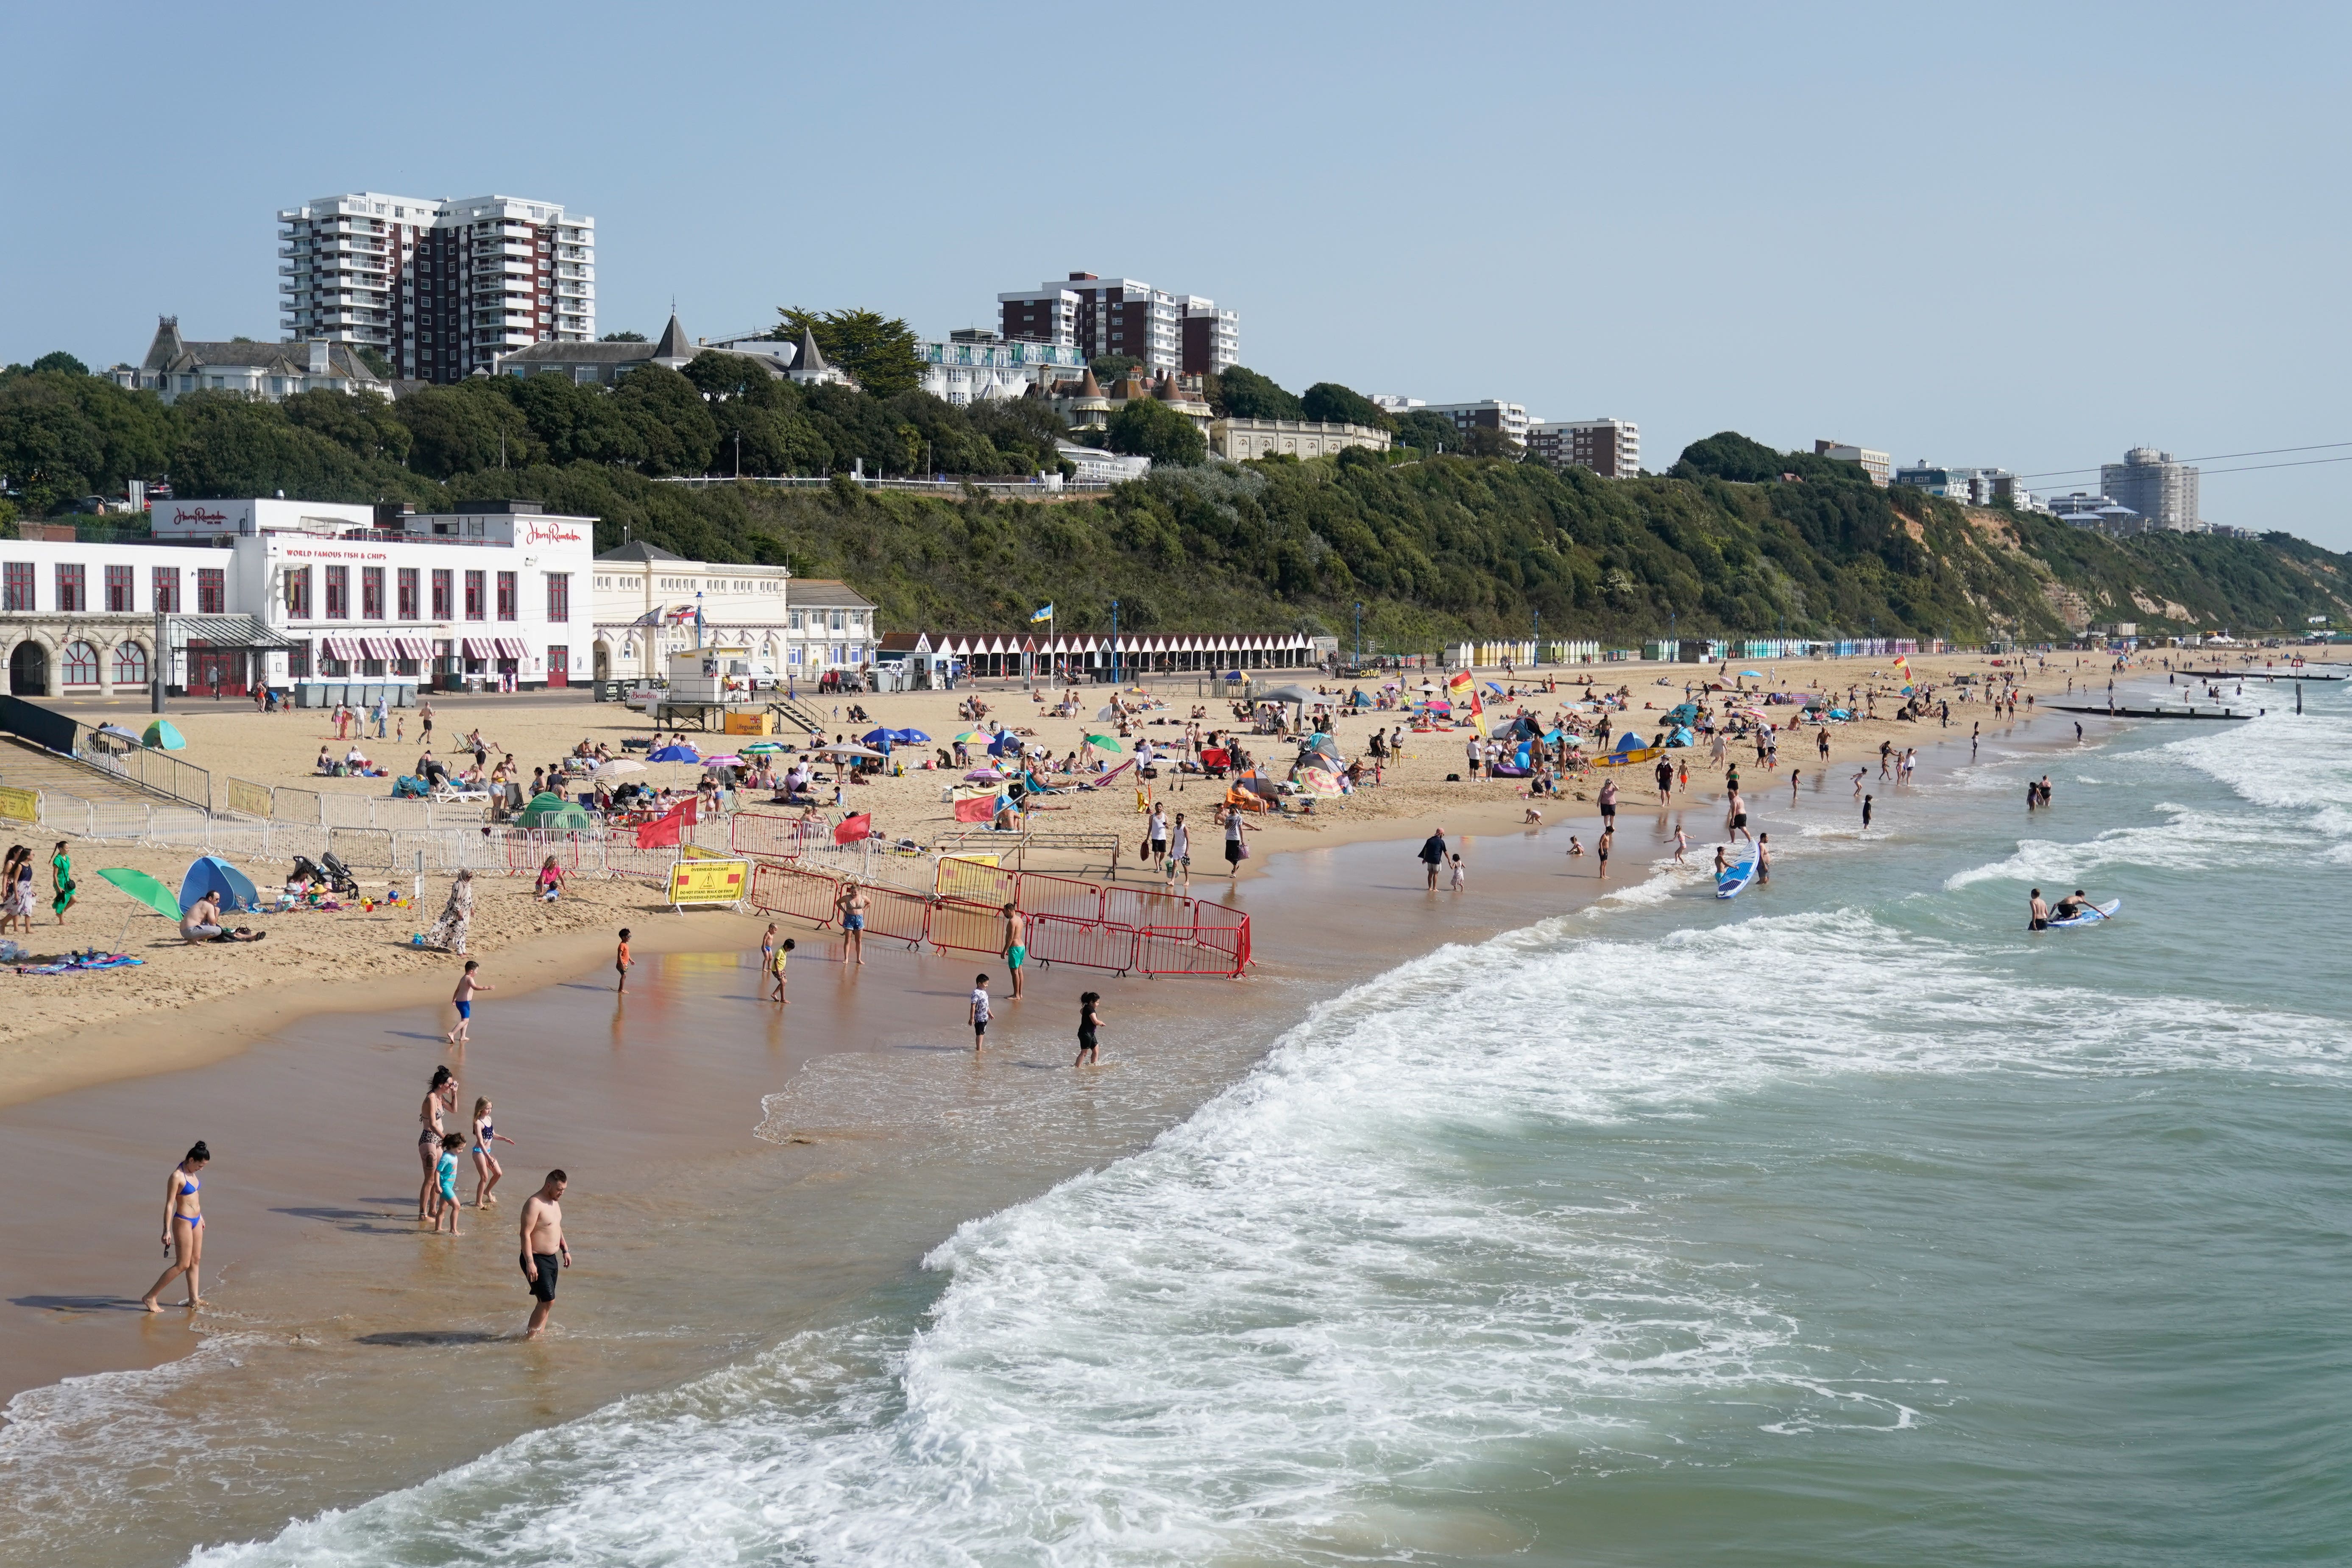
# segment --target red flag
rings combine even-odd
[[[973,796],[955,803],[954,813],[957,821],[985,823],[993,821],[997,812],[999,796]]]
[[[700,795],[697,795],[685,798],[669,815],[679,816],[685,825],[691,826],[698,824]]]
[[[871,813],[854,815],[845,819],[834,831],[834,842],[838,845],[846,845],[872,837],[874,833]]]
[[[636,833],[635,846],[641,849],[680,845],[682,837],[681,828],[687,820],[687,807],[679,807],[661,818],[639,826]]]

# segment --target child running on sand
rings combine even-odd
[[[1082,994],[1080,1000],[1081,1015],[1077,1033],[1077,1054],[1073,1066],[1097,1064],[1097,1028],[1101,1019],[1098,993],[1089,991]]]
[[[629,945],[631,931],[629,928],[623,928],[619,931],[615,959],[615,967],[618,979],[615,994],[625,994],[627,971],[634,966]]]
[[[451,998],[457,1014],[457,1022],[445,1037],[451,1047],[461,1047],[467,1043],[473,1002],[476,994],[496,988],[478,980],[478,961],[468,959]]]

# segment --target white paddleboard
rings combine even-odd
[[[2063,920],[2051,920],[2048,923],[2049,929],[2063,929],[2100,923],[2114,917],[2121,905],[2118,898],[2103,904],[2094,904],[2078,915]]]

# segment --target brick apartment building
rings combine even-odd
[[[326,197],[278,213],[281,337],[366,345],[384,356],[397,379],[453,383],[534,342],[594,342],[594,219],[565,213],[561,205],[496,195],[454,200],[429,200],[363,192]]]
[[[1080,350],[1088,359],[1118,353],[1140,361],[1154,375],[1216,374],[1238,363],[1238,312],[1218,310],[1213,299],[1169,294],[1137,279],[1074,272],[1061,282],[1048,281],[1036,289],[999,294],[1001,335],[1007,341],[1037,342]]]
[[[1580,466],[1605,479],[1635,478],[1641,470],[1638,426],[1628,421],[1606,417],[1578,421],[1529,423],[1526,441],[1527,453],[1558,467]]]

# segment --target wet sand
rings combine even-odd
[[[1262,965],[1250,981],[1117,979],[1066,968],[1037,973],[1014,1005],[997,963],[870,945],[862,973],[839,963],[838,938],[799,931],[788,1009],[757,1000],[756,952],[674,952],[646,963],[618,1002],[604,967],[520,998],[486,997],[460,1067],[461,1114],[487,1092],[510,1137],[499,1208],[466,1211],[462,1237],[432,1237],[415,1224],[415,1110],[443,1047],[438,1006],[310,1018],[205,1068],[89,1088],[0,1112],[0,1174],[18,1199],[0,1219],[0,1255],[9,1258],[0,1357],[16,1421],[0,1447],[0,1558],[71,1528],[88,1563],[175,1561],[194,1544],[268,1534],[287,1519],[362,1500],[637,1390],[671,1385],[800,1331],[844,1321],[877,1289],[927,1289],[919,1260],[956,1226],[1139,1147],[1242,1072],[1316,1000],[1444,941],[1472,940],[1638,885],[1653,829],[1629,814],[1608,885],[1560,853],[1570,830],[1591,842],[1596,817],[1466,843],[1471,891],[1425,893],[1412,841],[1285,854],[1234,895],[1254,915]],[[134,1299],[160,1267],[161,1187],[173,1155],[197,1135],[208,1139],[206,1311],[142,1314]],[[547,1167],[572,1173],[565,1207],[575,1254],[546,1341],[515,1342],[528,1304],[515,1259],[514,1215]],[[982,967],[998,975],[990,1050],[975,1060],[963,1018],[971,974]],[[1104,993],[1103,1066],[1072,1070],[1077,993]]]

